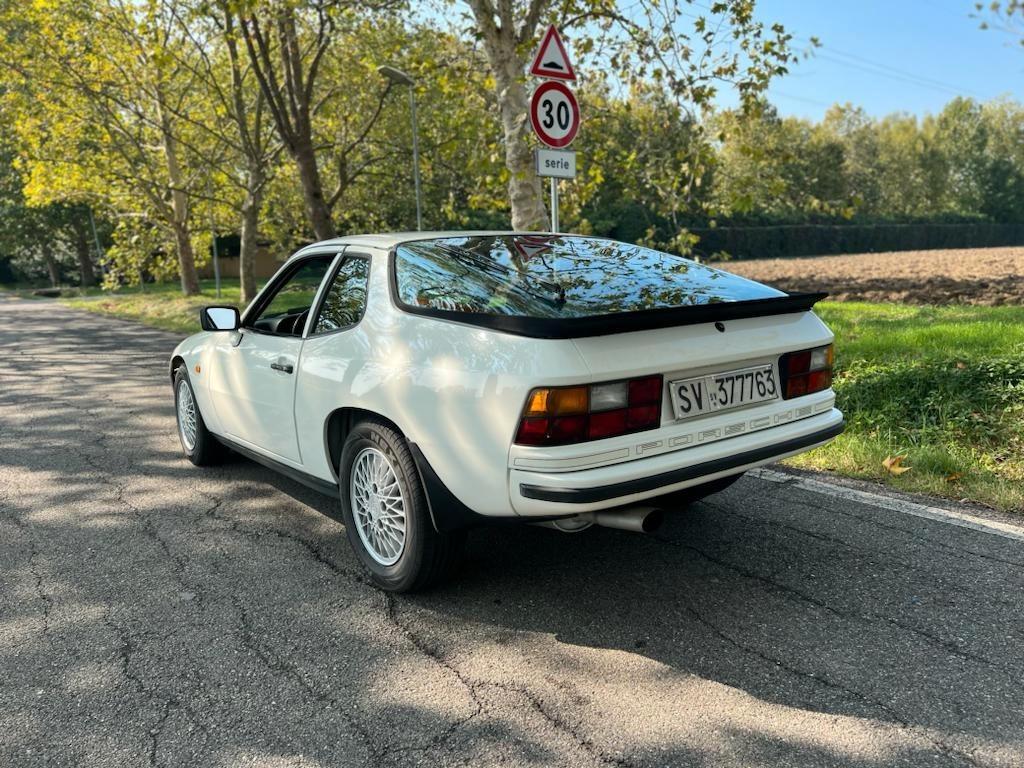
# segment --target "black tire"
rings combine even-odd
[[[669,510],[683,508],[707,497],[725,490],[741,478],[743,474],[734,475],[719,479],[654,498],[644,503],[653,506]]]
[[[196,466],[207,466],[216,464],[222,461],[227,451],[224,445],[220,443],[206,427],[199,409],[192,386],[187,373],[186,367],[183,365],[176,368],[173,381],[177,432],[185,456]],[[186,387],[194,405],[196,422],[194,443],[190,448],[181,423],[181,410],[179,406],[179,401],[183,394],[182,387]]]
[[[465,531],[441,533],[435,530],[424,491],[411,453],[402,435],[383,421],[368,419],[355,425],[346,438],[339,461],[339,483],[341,507],[348,540],[361,561],[371,574],[372,582],[381,589],[392,592],[411,592],[426,589],[441,582],[450,576],[459,562],[465,538]],[[365,455],[375,456],[374,451],[383,454],[394,473],[400,492],[405,521],[404,542],[393,564],[382,564],[370,551],[360,534],[351,500],[353,476],[356,461]]]

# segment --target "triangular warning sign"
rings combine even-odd
[[[558,30],[554,25],[550,25],[547,30],[530,69],[531,74],[540,77],[564,80],[575,81],[576,77]]]
[[[550,238],[525,235],[514,238],[514,245],[526,262],[533,258],[551,250]]]

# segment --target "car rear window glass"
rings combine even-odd
[[[411,241],[396,247],[394,273],[399,301],[407,307],[442,311],[539,318],[576,318],[646,310],[768,298],[786,295],[779,291],[672,254],[610,240],[578,236],[490,235]]]

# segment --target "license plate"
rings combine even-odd
[[[778,399],[779,393],[774,366],[770,364],[743,369],[711,374],[704,376],[668,382],[676,419],[681,420],[751,404]]]

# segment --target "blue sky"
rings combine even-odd
[[[937,112],[956,94],[982,99],[1009,96],[1024,102],[1024,46],[1004,31],[980,31],[978,20],[970,18],[974,0],[759,0],[756,13],[765,22],[780,21],[797,39],[798,46],[814,35],[823,44],[811,58],[798,63],[770,89],[770,99],[782,114],[820,119],[829,104],[847,101],[864,108],[875,117],[898,111],[920,115]]]

